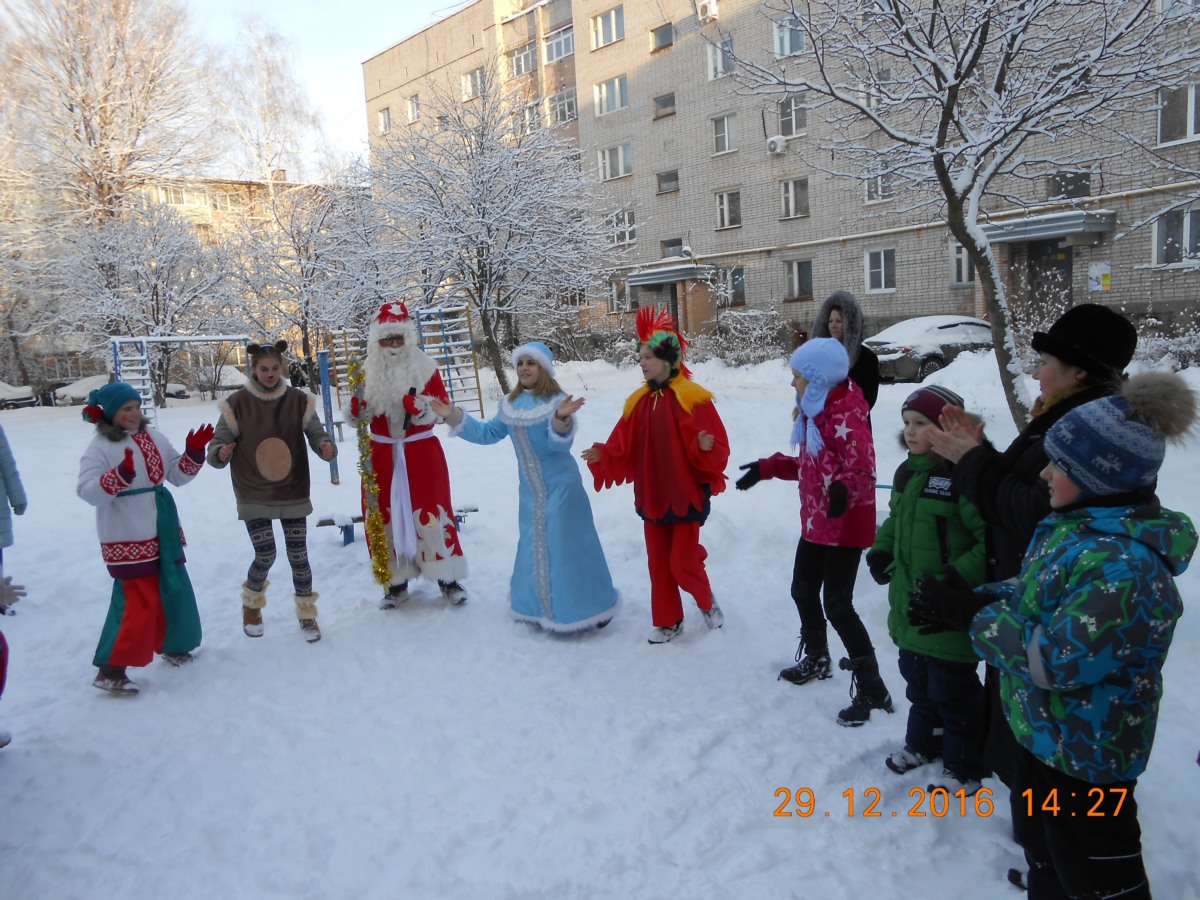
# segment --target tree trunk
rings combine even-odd
[[[501,389],[503,394],[507,394],[510,390],[506,369],[495,332],[496,330],[492,318],[492,314],[480,309],[480,319],[484,333],[486,350]]]
[[[981,255],[975,263],[990,324],[1001,383],[1009,411],[1019,432],[1029,422],[1029,410],[1017,392],[1017,372],[1019,363],[1003,288],[999,283],[990,255]]]

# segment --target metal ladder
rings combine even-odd
[[[483,399],[477,358],[471,338],[470,308],[464,305],[455,307],[441,307],[417,310],[418,334],[422,350],[437,362],[442,379],[452,402],[456,405],[477,410],[480,417],[484,415]]]
[[[135,338],[112,338],[114,379],[129,384],[139,394],[143,416],[152,427],[157,427],[157,407],[155,403],[150,367],[147,340]]]

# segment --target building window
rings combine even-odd
[[[1071,198],[1083,198],[1091,195],[1091,172],[1058,172],[1048,178],[1047,191],[1048,199]]]
[[[1156,262],[1162,266],[1196,260],[1200,255],[1200,209],[1195,210],[1177,210],[1166,214],[1159,218],[1155,225],[1156,253]]]
[[[652,29],[650,33],[651,37],[652,52],[665,49],[673,45],[673,27],[672,23],[667,23],[656,28]]]
[[[876,108],[880,105],[883,87],[891,82],[890,68],[876,70],[874,82],[863,85],[863,95],[864,105],[868,108]]]
[[[611,245],[618,246],[633,244],[636,240],[636,232],[634,214],[633,209],[626,209],[613,214],[606,219],[606,223],[609,229],[610,241]]]
[[[577,104],[577,94],[576,87],[571,86],[554,93],[548,100],[550,119],[555,126],[564,124],[574,120],[578,117]]]
[[[746,302],[746,289],[744,268],[739,266],[729,269],[722,269],[718,271],[718,305],[725,308],[737,306],[744,306]]]
[[[608,313],[613,314],[629,310],[628,293],[628,288],[624,282],[612,282],[609,286],[609,292],[607,309]]]
[[[595,103],[597,116],[606,114],[629,106],[628,97],[627,76],[623,74],[595,86]]]
[[[894,177],[892,173],[880,173],[882,174],[868,178],[866,185],[866,199],[867,203],[883,201],[892,198],[896,193],[895,188]]]
[[[1161,5],[1162,12],[1171,15],[1178,15],[1184,13],[1188,8],[1200,6],[1200,0],[1162,0]]]
[[[559,29],[545,36],[544,41],[547,64],[574,54],[573,24]]]
[[[509,61],[511,77],[517,77],[533,71],[537,65],[535,44],[531,42],[509,52]]]
[[[1160,91],[1159,132],[1159,143],[1165,143],[1194,139],[1200,136],[1200,85],[1192,84],[1177,89]]]
[[[779,102],[779,134],[788,137],[799,135],[806,131],[807,123],[807,111],[804,107],[805,99],[805,93],[789,95]]]
[[[380,134],[388,134],[391,130],[391,119],[390,108],[386,107],[378,111],[377,120],[378,130]]]
[[[800,54],[803,50],[804,36],[800,19],[793,17],[788,17],[774,23],[775,51],[776,59]]]
[[[559,303],[561,306],[579,308],[587,305],[587,296],[585,290],[578,288],[569,288],[559,295]]]
[[[676,111],[675,95],[673,92],[668,94],[663,95],[653,98],[654,112],[654,118],[658,119],[674,115]]]
[[[715,153],[719,154],[737,150],[736,115],[730,114],[713,119]]]
[[[786,292],[786,300],[813,300],[812,260],[793,260],[785,262]]]
[[[868,292],[878,292],[891,291],[895,289],[895,249],[890,249],[881,250],[868,252],[866,256],[867,276],[867,286]]]
[[[717,192],[718,220],[717,229],[740,227],[742,223],[740,209],[740,191]]]
[[[448,115],[442,114],[437,115],[437,129],[440,131],[446,131],[450,126],[450,120]]]
[[[484,69],[479,67],[461,76],[462,86],[462,100],[468,100],[473,99],[479,96],[482,91],[484,76]]]
[[[679,175],[678,170],[672,170],[657,174],[657,193],[662,194],[676,192],[679,190]]]
[[[799,178],[781,181],[781,218],[786,219],[810,215],[809,205],[808,184],[808,178]]]
[[[712,43],[707,44],[708,74],[708,80],[714,80],[732,74],[734,66],[733,49],[733,38],[726,38],[718,44]]]
[[[231,212],[243,208],[245,204],[244,199],[240,194],[232,191],[213,191],[211,199],[213,209],[224,212]]]
[[[616,147],[598,151],[600,177],[602,181],[610,180],[632,174],[632,146],[630,142]]]
[[[974,285],[976,279],[974,262],[965,248],[961,245],[956,245],[953,255],[952,268],[953,285],[959,286]]]
[[[662,258],[679,257],[683,255],[683,238],[675,238],[666,240],[660,242],[660,247]]]
[[[623,6],[618,6],[592,18],[591,22],[592,26],[593,48],[597,49],[624,38],[624,27]]]
[[[532,102],[513,111],[514,129],[515,134],[528,134],[538,130],[541,126],[540,115],[540,103]]]
[[[407,115],[409,123],[415,123],[420,117],[420,100],[419,95],[412,95],[407,100]]]
[[[173,206],[198,207],[206,207],[210,205],[206,193],[175,186],[163,186],[159,188],[160,202]]]

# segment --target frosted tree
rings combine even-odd
[[[494,63],[465,76],[462,87],[429,82],[423,87],[418,120],[398,127],[374,150],[372,184],[394,234],[396,271],[402,275],[402,297],[417,306],[468,302],[475,308],[488,357],[503,390],[509,390],[503,350],[514,345],[521,317],[530,313],[575,315],[561,304],[568,297],[581,295],[599,282],[611,263],[612,225],[604,221],[609,210],[594,179],[582,172],[576,149],[539,124],[537,98],[523,95],[500,79]]]
[[[829,128],[820,138],[843,174],[860,179],[885,177],[917,207],[924,202],[934,208],[974,263],[991,324],[1004,388],[1014,420],[1023,424],[1027,409],[1015,386],[1020,371],[1008,303],[981,221],[988,199],[1020,200],[1020,181],[1118,160],[1156,139],[1127,131],[1137,112],[1158,107],[1159,92],[1198,79],[1197,13],[1180,0],[951,0],[768,0],[763,11],[803,43],[803,51],[765,64],[739,58],[739,70],[749,90],[778,98],[803,94],[803,105],[823,115]]]

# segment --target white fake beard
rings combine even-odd
[[[405,416],[402,399],[412,387],[420,393],[429,377],[421,378],[419,364],[425,355],[418,349],[414,351],[407,347],[383,347],[376,345],[369,350],[364,368],[364,398],[372,415],[386,413],[393,421],[402,422]]]

